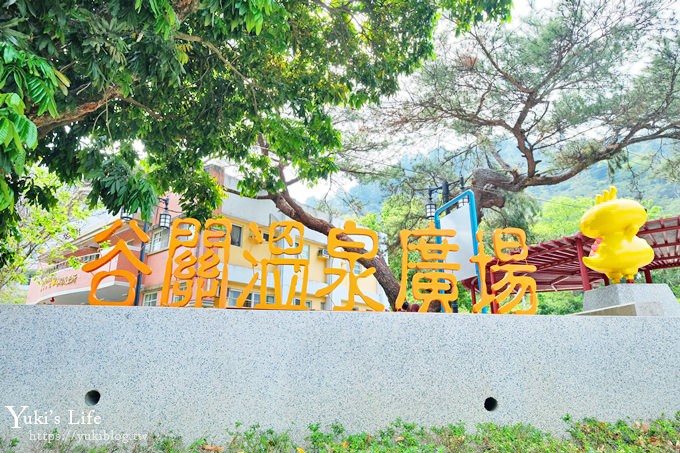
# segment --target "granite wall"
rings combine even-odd
[[[0,435],[33,441],[56,429],[64,436],[107,440],[112,434],[121,439],[153,432],[174,432],[194,440],[204,435],[219,442],[237,422],[290,431],[297,440],[306,437],[308,423],[340,421],[349,431],[376,431],[398,418],[430,426],[464,421],[469,427],[479,422],[528,423],[559,434],[567,427],[562,416],[594,417],[606,420],[671,415],[680,410],[680,318],[456,315],[405,313],[275,312],[260,311],[139,307],[119,308],[82,306],[0,306]]]

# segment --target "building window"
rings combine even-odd
[[[180,295],[173,295],[173,303],[176,303],[182,301],[184,297]],[[182,291],[186,290],[187,286],[187,285],[186,281],[181,281],[179,287],[181,291]]]
[[[158,297],[158,292],[154,292],[152,293],[146,293],[144,296],[143,302],[142,306],[155,306],[157,305]]]
[[[310,247],[308,244],[304,244],[306,245],[303,245],[301,253],[300,253],[294,256],[297,257],[295,258],[308,260],[310,255]],[[298,248],[300,243],[296,241],[294,245],[294,248]]]
[[[310,300],[306,300],[308,301],[305,301],[305,304],[307,308],[311,310],[312,308],[312,302]]]
[[[242,291],[233,289],[228,289],[227,298],[227,306],[234,307],[236,307],[236,302],[239,296],[241,295]]]
[[[79,257],[80,262],[83,264],[99,259],[100,255],[99,251],[96,253],[90,254]]]
[[[149,247],[149,252],[151,253],[162,250],[167,249],[169,245],[170,234],[170,230],[166,229],[160,229],[153,233]]]
[[[327,309],[327,305],[325,300],[321,302],[320,307],[321,310],[324,311]]]
[[[228,292],[227,302],[227,306],[236,307],[238,298],[242,295],[242,290],[229,289]],[[247,297],[244,303],[243,308],[251,308],[260,303],[260,293],[250,293]]]
[[[246,308],[251,308],[260,303],[260,294],[258,293],[252,293],[250,294],[249,294],[245,301],[244,306]]]
[[[240,247],[241,246],[242,234],[242,227],[237,225],[232,225],[231,234],[231,245]]]
[[[217,278],[210,281],[210,285],[209,288],[211,289],[215,287],[216,285],[216,292],[215,299],[219,299],[221,295],[221,279]]]
[[[301,305],[301,299],[299,298],[295,298],[293,301],[293,305],[297,306]]]
[[[273,295],[267,295],[266,298],[266,303],[269,304],[275,304],[275,296]]]

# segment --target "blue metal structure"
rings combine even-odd
[[[456,205],[461,201],[466,200],[468,205],[471,223],[473,251],[476,253],[478,248],[478,243],[476,238],[476,234],[478,227],[475,198],[472,190],[466,190],[456,197],[444,204],[435,211],[434,222],[436,228],[441,230],[441,224],[440,217],[442,213],[446,213],[448,209]],[[478,285],[481,280],[479,277],[480,275],[479,265],[475,264],[478,278]],[[483,314],[488,312],[488,307],[486,307],[482,310]],[[441,243],[441,237],[437,237],[437,243]]]

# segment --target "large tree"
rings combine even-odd
[[[182,208],[190,215],[205,219],[220,201],[220,190],[202,169],[207,158],[223,158],[237,164],[241,174],[240,191],[246,195],[267,194],[283,212],[319,231],[328,232],[330,226],[310,216],[287,194],[286,186],[298,180],[313,182],[334,172],[341,141],[327,110],[334,105],[356,108],[398,91],[398,76],[411,73],[432,53],[433,32],[440,7],[455,17],[455,28],[461,32],[486,18],[508,17],[510,0],[377,1],[373,0],[105,0],[10,0],[0,12],[0,89],[0,235],[6,235],[19,220],[15,204],[19,198],[50,205],[56,201],[52,190],[34,184],[24,168],[33,162],[45,166],[67,184],[84,178],[92,182],[91,202],[100,201],[111,211],[140,209],[148,217],[158,194],[171,189],[182,197]],[[143,159],[137,154],[135,143],[143,145]],[[384,271],[381,279],[389,283]]]
[[[534,186],[549,186],[568,180],[597,162],[621,159],[630,145],[662,139],[669,143],[680,139],[680,101],[678,79],[680,71],[680,40],[670,1],[634,0],[614,2],[603,0],[558,0],[547,10],[538,10],[510,26],[482,25],[455,39],[449,33],[442,36],[437,51],[438,58],[426,64],[401,95],[381,111],[384,127],[394,134],[405,132],[412,137],[436,136],[447,149],[433,156],[433,163],[465,177],[466,183],[473,188],[479,208],[504,207],[507,195]],[[405,170],[399,179],[413,181],[413,174]],[[348,170],[356,170],[357,165],[349,162]],[[362,172],[367,172],[367,164],[360,162]]]

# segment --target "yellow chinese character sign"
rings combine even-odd
[[[268,246],[271,258],[258,261],[248,250],[244,250],[244,257],[255,268],[259,267],[259,271],[255,271],[250,281],[236,302],[238,309],[244,306],[258,280],[260,284],[259,302],[252,307],[256,309],[305,310],[306,306],[295,303],[295,288],[301,287],[299,300],[305,300],[308,280],[308,260],[299,257],[304,249],[304,243],[302,239],[304,234],[304,226],[299,223],[291,221],[283,221],[270,224]],[[264,239],[256,223],[250,223],[249,228],[257,244],[262,244]],[[267,303],[267,279],[270,272],[274,285],[273,303]],[[289,281],[285,281],[286,268],[292,270]],[[287,294],[284,289],[286,287],[290,288]]]
[[[451,271],[460,270],[460,264],[445,261],[449,252],[454,252],[460,249],[458,245],[449,243],[447,239],[455,236],[455,230],[441,229],[436,228],[432,222],[427,228],[413,231],[405,230],[401,231],[400,236],[402,248],[402,270],[400,292],[395,306],[398,311],[405,303],[410,271],[414,271],[411,282],[413,297],[421,303],[419,311],[427,312],[431,302],[438,301],[447,313],[452,313],[451,303],[457,300],[458,295],[456,278]],[[408,257],[415,252],[419,258],[419,262],[411,262]]]
[[[251,240],[258,246],[266,247],[269,255],[259,259],[249,250],[243,247],[242,257],[252,268],[252,277],[233,299],[228,295],[229,287],[228,277],[234,227],[227,218],[208,219],[203,225],[196,219],[178,217],[171,225],[167,258],[159,304],[167,307],[202,306],[206,300],[217,309],[226,307],[287,310],[306,310],[307,289],[310,277],[309,247],[304,243],[304,225],[294,221],[273,222],[265,234],[255,222],[248,224]],[[452,229],[437,229],[431,222],[426,228],[401,231],[402,261],[401,284],[395,307],[400,309],[407,300],[407,289],[411,287],[413,299],[420,303],[420,311],[426,312],[435,301],[448,313],[452,312],[452,305],[458,298],[457,281],[453,272],[460,269],[460,264],[447,259],[449,254],[455,255],[460,246],[450,242],[457,232]],[[494,258],[485,253],[482,230],[477,232],[478,246],[477,254],[469,260],[479,266],[481,298],[472,307],[476,314],[489,305],[496,313],[536,313],[536,282],[527,274],[537,269],[523,262],[527,256],[526,236],[522,230],[509,228],[493,232],[493,241],[498,263],[490,266],[491,280],[487,279],[487,268]],[[315,291],[313,297],[324,298],[345,283],[347,296],[333,310],[351,312],[359,301],[375,311],[384,311],[384,305],[369,296],[361,287],[361,281],[376,274],[372,262],[378,254],[378,236],[375,231],[357,226],[354,221],[347,221],[343,228],[332,228],[328,234],[328,255],[336,265],[325,268],[326,284]],[[134,305],[137,276],[130,270],[117,269],[94,273],[88,301],[94,305]],[[153,270],[133,255],[123,239],[119,239],[113,248],[104,256],[83,266],[84,272],[94,272],[122,256],[140,273],[149,275]],[[106,301],[97,297],[97,289],[103,279],[109,277],[124,279],[130,286],[124,301]],[[106,242],[124,226],[123,221],[117,220],[105,231],[95,236],[97,242]],[[133,219],[129,224],[135,237],[144,244],[150,240]],[[529,295],[529,308],[517,308],[525,295]],[[497,282],[493,281],[493,273],[504,272],[504,277]],[[506,249],[519,249],[519,253],[506,253]]]
[[[116,269],[111,271],[104,271],[96,273],[93,278],[91,284],[91,290],[89,294],[88,300],[91,305],[106,305],[129,306],[134,304],[137,277],[133,272],[122,269]],[[119,239],[114,247],[105,255],[96,260],[85,264],[81,269],[85,272],[90,272],[98,269],[110,263],[120,255],[123,255],[138,271],[147,275],[151,274],[151,268],[134,256],[123,239]],[[106,301],[102,300],[97,297],[96,292],[102,280],[108,277],[121,277],[127,281],[129,287],[126,299],[120,302]],[[99,243],[107,241],[123,226],[123,221],[118,219],[106,230],[94,236],[94,240]],[[129,226],[139,240],[144,243],[149,241],[148,235],[140,229],[135,220],[131,220]]]
[[[494,258],[486,254],[483,242],[483,233],[481,229],[477,231],[478,253],[469,260],[479,266],[480,301],[473,303],[473,313],[479,313],[483,308],[488,307],[495,313],[535,314],[537,309],[536,281],[526,274],[536,271],[536,267],[522,262],[528,257],[528,248],[526,244],[526,235],[523,230],[516,228],[496,229],[493,234],[493,244],[498,263],[489,267],[491,278],[497,272],[504,272],[502,279],[496,282],[487,280],[487,268]],[[526,308],[517,308],[528,293],[530,305]],[[504,252],[505,249],[519,249],[519,253],[511,254]],[[505,240],[509,235],[512,239]]]
[[[196,219],[187,218],[185,219],[177,218],[171,226],[169,249],[160,302],[160,306],[186,306],[190,301],[194,292],[194,281],[196,285],[196,296],[194,306],[201,307],[205,298],[214,299],[214,306],[223,309],[226,305],[227,275],[227,263],[229,258],[231,230],[231,222],[225,219],[210,219],[205,222],[205,229],[200,244],[203,251],[199,256],[198,252],[200,224]],[[169,297],[170,287],[175,299],[170,302]],[[223,274],[219,280],[220,272],[218,268],[221,264]]]
[[[327,287],[316,292],[315,297],[323,297],[331,293],[347,276],[349,280],[348,298],[345,305],[334,307],[334,310],[351,311],[355,305],[355,299],[358,295],[373,311],[383,311],[385,306],[364,294],[358,286],[359,279],[367,278],[375,273],[375,268],[367,268],[357,275],[353,272],[360,259],[372,259],[377,255],[378,247],[378,240],[377,233],[371,230],[357,227],[354,221],[346,221],[344,229],[336,228],[332,229],[329,234],[328,251],[331,257],[348,260],[349,270],[338,268],[325,269],[326,275],[337,275],[337,279]],[[369,250],[364,249],[369,246]]]

